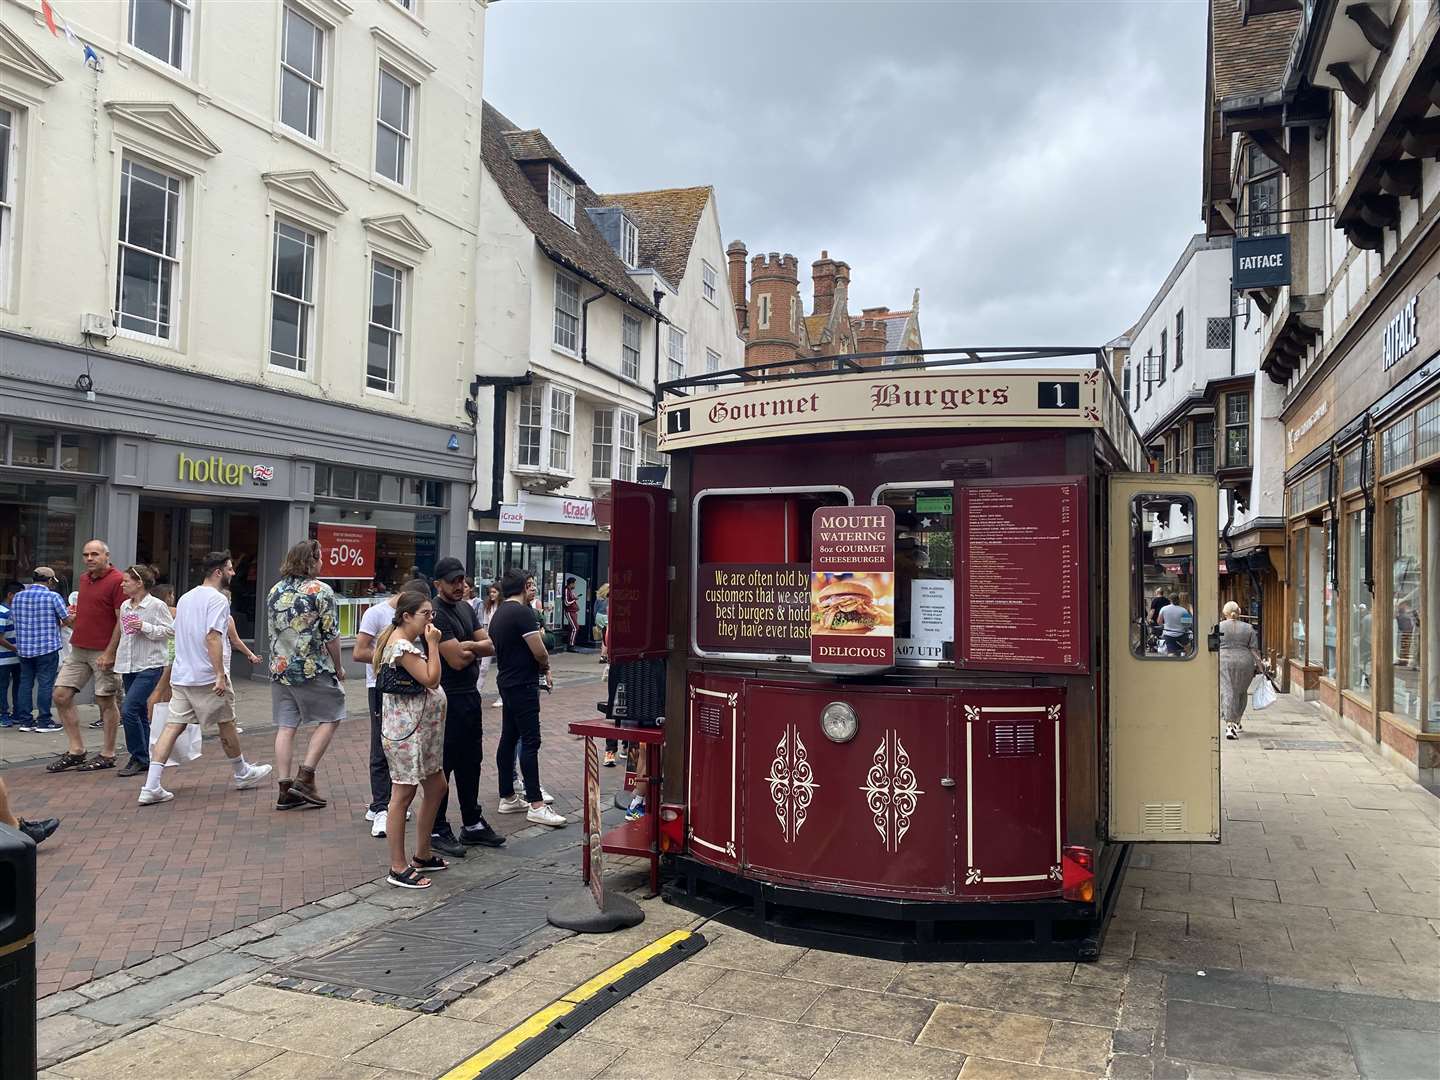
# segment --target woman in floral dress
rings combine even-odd
[[[389,883],[398,887],[418,889],[429,888],[432,882],[420,872],[445,870],[449,864],[430,850],[431,829],[447,787],[442,768],[447,697],[440,688],[439,630],[432,625],[433,606],[429,596],[408,592],[399,595],[392,625],[381,632],[376,641],[377,682],[382,698],[381,738],[392,781],[386,826],[390,859]],[[416,855],[407,862],[405,850],[405,822],[418,788],[423,792],[420,809],[416,816],[417,829]]]

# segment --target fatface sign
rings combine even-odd
[[[316,537],[321,553],[321,565],[319,577],[326,579],[372,579],[375,574],[376,528],[369,526],[321,523],[316,525]]]
[[[812,664],[886,668],[894,663],[895,514],[889,506],[843,506],[816,508],[812,518],[810,594],[811,625],[810,650]]]
[[[1406,356],[1419,344],[1418,295],[1410,298],[1400,310],[1387,323],[1382,334],[1382,355],[1383,369],[1388,370]]]
[[[1235,238],[1232,250],[1232,288],[1237,291],[1290,285],[1291,281],[1291,238],[1287,232],[1273,235]]]

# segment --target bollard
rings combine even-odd
[[[0,1078],[7,1080],[33,1080],[37,1073],[36,1010],[36,846],[29,837],[0,823]]]

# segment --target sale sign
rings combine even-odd
[[[813,513],[810,592],[811,620],[811,663],[868,668],[891,666],[894,662],[895,518],[893,509],[886,506],[843,506],[819,508]]]
[[[321,558],[320,579],[372,579],[375,574],[376,529],[370,526],[331,524],[316,524],[316,539],[320,547]]]

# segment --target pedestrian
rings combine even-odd
[[[1161,651],[1168,655],[1181,656],[1185,655],[1189,646],[1191,614],[1179,601],[1179,597],[1174,595],[1160,611],[1161,639]]]
[[[47,766],[47,772],[100,771],[114,768],[119,722],[118,697],[122,689],[114,668],[121,633],[118,614],[125,598],[120,570],[111,565],[108,544],[93,538],[81,549],[86,571],[79,576],[69,657],[63,660],[54,684],[53,701],[68,738],[68,750]],[[75,697],[92,682],[103,729],[102,751],[88,761]]]
[[[565,581],[563,593],[563,613],[566,626],[567,644],[567,651],[575,651],[578,643],[579,623],[579,602],[576,587],[576,579],[568,576]]]
[[[1243,716],[1248,702],[1249,688],[1256,675],[1264,672],[1257,631],[1253,627],[1240,619],[1241,607],[1231,600],[1222,609],[1223,618],[1219,625],[1220,637],[1219,655],[1221,688],[1220,699],[1221,718],[1226,728],[1226,739],[1238,739],[1243,727]]]
[[[463,598],[466,568],[459,559],[447,557],[437,561],[433,580],[435,589],[433,623],[440,633],[441,685],[447,697],[443,767],[459,803],[462,825],[457,837],[447,819],[448,791],[437,812],[432,845],[445,854],[463,858],[466,846],[501,847],[506,841],[486,821],[478,799],[483,758],[483,703],[477,688],[480,658],[493,652],[487,633],[478,627],[474,610]]]
[[[20,670],[20,659],[13,642],[14,628],[9,605],[21,587],[18,581],[6,584],[0,606],[0,729],[8,728],[20,722],[18,715]]]
[[[1152,625],[1159,626],[1161,622],[1160,613],[1169,602],[1162,587],[1157,587],[1150,604],[1150,613],[1149,620]]]
[[[488,632],[489,622],[499,603],[498,589],[492,584],[486,584],[481,593],[470,602],[475,611],[479,628]],[[493,656],[483,656],[480,662],[480,671],[477,683],[477,690],[483,697],[486,679],[493,660]]]
[[[11,604],[10,618],[14,628],[13,642],[20,661],[19,697],[14,712],[19,731],[58,732],[63,730],[52,718],[53,687],[58,671],[61,646],[61,628],[74,622],[63,600],[51,587],[56,574],[49,566],[38,566],[31,571],[32,582],[15,595]]]
[[[546,803],[540,780],[538,758],[541,743],[539,694],[542,681],[547,690],[553,687],[548,654],[541,631],[528,604],[528,594],[533,585],[522,570],[508,570],[501,579],[500,591],[504,599],[491,621],[491,638],[495,650],[498,686],[503,700],[502,733],[497,753],[501,813],[526,812],[529,821],[554,827],[567,825],[566,819]],[[517,742],[520,748],[520,765],[524,786],[523,796],[515,791],[513,764]]]
[[[231,670],[229,666],[230,658],[236,650],[242,652],[253,668],[257,667],[263,662],[261,657],[253,652],[239,634],[234,614],[234,599],[232,589],[225,588],[220,591],[231,607],[231,613],[228,619],[227,636],[231,649],[227,656],[226,678],[233,683]],[[239,723],[237,718],[236,729],[237,735],[244,733],[244,729]]]
[[[328,805],[317,789],[315,771],[346,713],[345,674],[339,643],[339,608],[331,586],[320,580],[321,550],[318,542],[309,538],[290,547],[279,569],[279,578],[266,597],[269,630],[272,709],[275,725],[275,764],[278,771],[277,811]],[[296,729],[303,723],[314,723],[302,765],[291,778]]]
[[[434,820],[447,792],[444,768],[448,699],[440,687],[443,665],[440,654],[440,632],[433,624],[434,603],[426,594],[414,590],[398,595],[391,625],[382,630],[376,642],[382,702],[382,736],[391,782],[391,798],[387,810],[386,833],[390,859],[389,883],[402,888],[427,889],[432,882],[420,872],[445,870],[449,863],[432,852]],[[405,824],[418,787],[423,792],[417,823],[416,855],[407,862],[405,851]]]
[[[383,716],[381,696],[376,684],[376,640],[385,629],[392,625],[400,596],[406,592],[416,592],[428,600],[431,596],[430,583],[423,579],[412,579],[403,586],[399,592],[369,607],[361,618],[352,652],[352,660],[365,664],[367,695],[371,725],[369,764],[371,795],[365,818],[371,825],[371,836],[378,838],[387,837],[387,810],[391,797],[390,773],[382,742],[381,732]]]
[[[169,650],[174,638],[174,621],[169,606],[151,592],[155,582],[154,570],[149,566],[133,565],[124,572],[121,585],[126,597],[119,614],[121,634],[116,656],[115,672],[121,676],[124,694],[121,709],[128,760],[116,775],[129,777],[148,772],[150,726],[147,704],[167,666]]]
[[[14,815],[10,806],[7,789],[4,780],[0,778],[0,823],[25,834],[37,845],[54,833],[61,823],[58,818],[49,818],[32,821],[21,819]]]
[[[209,552],[201,563],[202,583],[181,597],[174,619],[175,656],[169,671],[167,691],[171,694],[168,720],[153,749],[145,783],[138,796],[140,806],[166,802],[175,796],[160,785],[165,763],[186,724],[214,722],[233,771],[236,789],[254,788],[272,773],[271,765],[246,762],[235,729],[234,693],[226,674],[230,645],[227,633],[230,606],[220,591],[235,575],[229,551]]]

